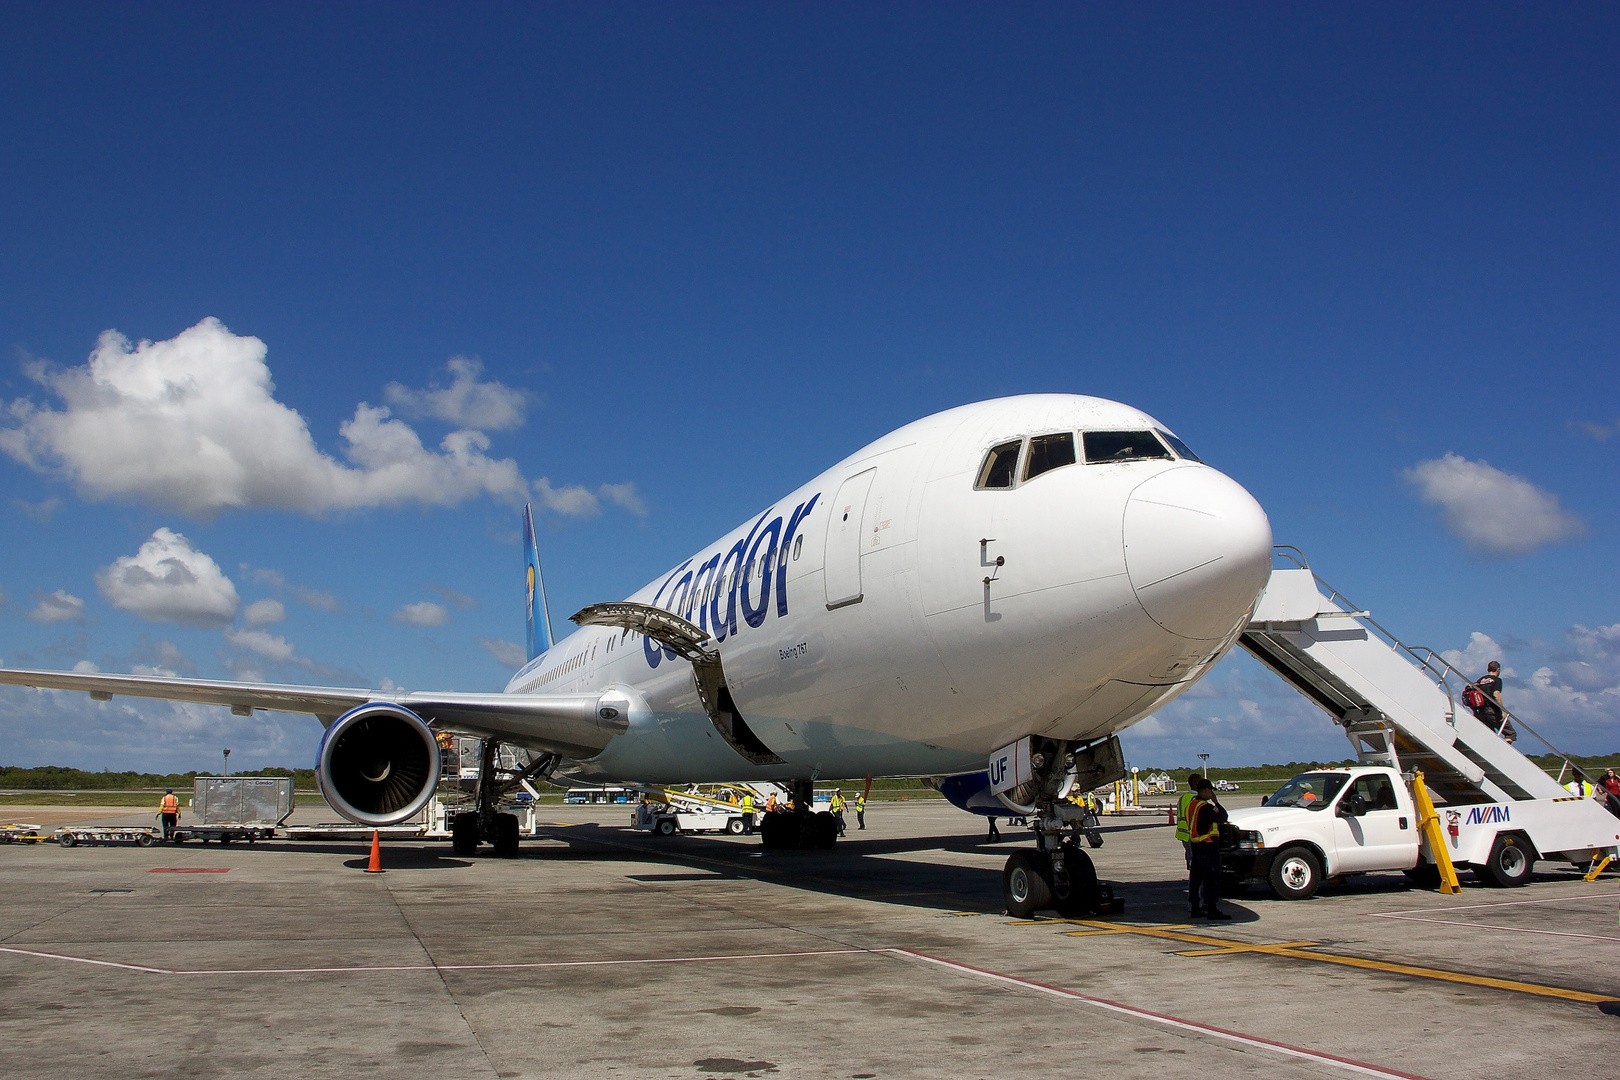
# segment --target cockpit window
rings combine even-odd
[[[1076,454],[1073,434],[1068,432],[1057,434],[1037,436],[1030,439],[1030,452],[1025,466],[1024,479],[1029,480],[1047,471],[1076,463]]]
[[[1186,443],[1173,434],[1161,429],[1155,429],[1160,437],[1176,452],[1177,456],[1185,460],[1201,463],[1201,459],[1188,447]]]
[[[1019,454],[1022,441],[1013,441],[995,446],[989,451],[981,468],[976,487],[982,489],[1003,489],[1013,487],[1015,479]]]
[[[1087,432],[1083,435],[1086,459],[1088,463],[1122,462],[1149,459],[1167,459],[1171,457],[1170,453],[1151,431],[1104,431],[1100,432]]]

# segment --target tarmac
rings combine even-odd
[[[1277,902],[1259,888],[1227,902],[1233,922],[1188,924],[1181,853],[1163,820],[1106,819],[1096,867],[1128,903],[1112,920],[1012,920],[1001,910],[1000,871],[1008,852],[1029,839],[1004,824],[1002,844],[984,844],[984,821],[933,801],[875,804],[833,852],[762,852],[756,837],[653,836],[628,830],[629,807],[542,807],[542,829],[515,860],[454,857],[446,841],[396,840],[383,845],[384,874],[366,875],[366,844],[325,841],[167,847],[0,846],[0,1071],[7,1077],[652,1077],[1003,1078],[1012,1076],[1202,1078],[1426,1077],[1465,1080],[1620,1075],[1620,895],[1612,872],[1589,884],[1573,869],[1543,862],[1532,885],[1509,891],[1466,882],[1456,897],[1411,887],[1400,874],[1354,877],[1307,902]],[[105,823],[147,824],[151,814],[112,810]],[[330,818],[321,807],[299,809],[298,820]]]

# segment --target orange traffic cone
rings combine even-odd
[[[365,873],[381,873],[386,872],[381,868],[380,851],[380,836],[378,831],[374,829],[369,862]]]

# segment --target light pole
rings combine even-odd
[[[224,768],[223,775],[227,776],[229,775],[228,762],[231,751],[228,747],[223,750],[224,764]]]
[[[1208,776],[1207,769],[1207,761],[1210,755],[1207,753],[1201,753],[1197,755],[1202,760],[1202,772],[1206,780]]]

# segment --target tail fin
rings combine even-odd
[[[540,564],[531,507],[526,505],[523,514],[523,522],[527,591],[527,655],[530,660],[551,649],[553,641]]]

